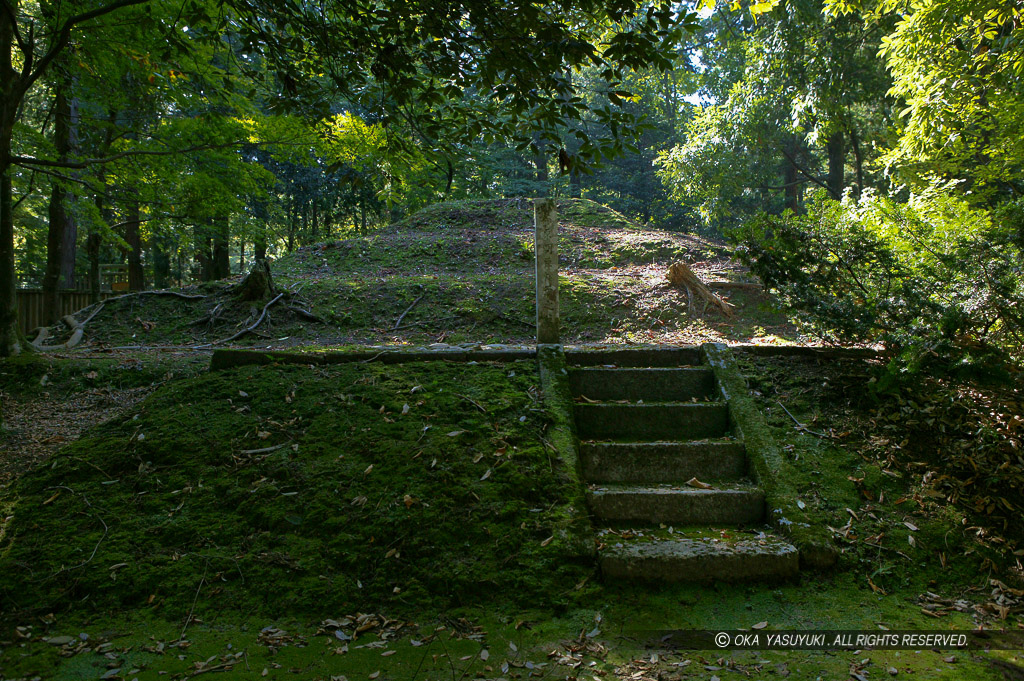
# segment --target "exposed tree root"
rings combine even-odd
[[[100,303],[85,320],[79,323],[72,314],[64,316],[61,320],[72,332],[70,338],[64,343],[60,345],[43,345],[43,343],[49,336],[49,330],[45,327],[41,328],[36,338],[31,343],[36,350],[47,352],[59,351],[72,349],[80,343],[84,335],[84,328],[104,307],[105,301]]]
[[[407,307],[396,320],[391,330],[395,330],[400,329],[401,323],[408,313],[414,309],[424,297],[425,293],[414,300],[412,304]]]
[[[321,318],[309,311],[300,307],[287,304],[286,309],[310,321],[318,323],[326,323]]]
[[[249,333],[254,331],[263,321],[266,316],[269,309],[272,306],[284,297],[285,293],[281,292],[264,306],[260,315],[256,321],[251,325],[229,337],[221,340],[215,341],[212,345],[217,345],[229,342]]]
[[[126,298],[147,295],[173,296],[188,300],[197,300],[204,299],[208,296],[200,294],[192,295],[170,290],[149,290],[145,291],[139,291],[106,298],[101,304]]]

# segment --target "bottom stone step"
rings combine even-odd
[[[678,530],[670,534],[665,531],[626,538],[608,531],[599,532],[599,562],[603,575],[608,578],[666,582],[758,581],[781,581],[797,579],[799,572],[799,552],[794,546],[772,535],[738,533],[733,530]]]

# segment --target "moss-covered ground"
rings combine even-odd
[[[940,651],[728,652],[645,649],[659,633],[676,629],[868,629],[1019,628],[1021,608],[1013,554],[977,531],[976,517],[949,503],[921,513],[919,481],[874,470],[854,444],[810,434],[834,432],[858,413],[854,377],[868,375],[854,365],[800,366],[789,360],[751,360],[745,366],[787,456],[787,469],[811,517],[831,527],[842,550],[838,571],[783,585],[652,586],[602,583],[592,566],[560,541],[568,481],[545,441],[549,420],[537,400],[538,378],[534,362],[245,367],[210,374],[156,365],[146,377],[161,384],[148,399],[86,435],[1,492],[5,509],[0,565],[0,678],[187,678],[213,672],[232,678],[390,679],[537,678],[628,679],[867,678],[998,679],[1019,661],[1013,651],[988,654]],[[6,390],[37,391],[40,370],[74,391],[84,380],[125,380],[116,365],[47,367],[35,360],[21,360],[33,373],[7,374]],[[780,403],[807,427],[798,431]]]

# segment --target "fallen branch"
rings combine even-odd
[[[481,405],[477,402],[471,398],[465,395],[457,394],[457,396],[469,402],[479,409],[482,413],[487,413],[487,410]]]
[[[392,330],[397,330],[400,326],[402,321],[410,311],[414,309],[418,304],[425,296],[427,294],[423,293],[419,297],[415,299],[413,303],[407,307],[405,311],[401,314],[393,325]]]
[[[403,325],[390,329],[393,331],[400,330],[422,326],[430,326],[428,325],[459,319],[459,315],[454,315],[452,316],[443,317],[430,320],[426,320]]]
[[[806,425],[799,422],[780,401],[776,400],[779,405],[794,422],[796,425],[796,430],[808,433],[826,439],[831,439],[830,435],[810,430]]]
[[[727,316],[731,316],[734,306],[727,302],[710,290],[684,262],[676,262],[670,266],[666,274],[668,281],[675,286],[682,286],[687,292],[689,305],[691,312],[695,309],[694,301],[695,297],[703,300],[705,310],[708,304],[712,304]]]
[[[281,299],[286,294],[280,293],[266,304],[257,320],[251,325],[231,336],[227,338],[214,342],[213,345],[223,344],[229,342],[255,330],[262,322],[266,316],[269,308]]]
[[[257,449],[241,450],[240,453],[246,455],[254,455],[259,454],[270,453],[281,449],[287,446],[287,443],[286,443],[276,445]]]

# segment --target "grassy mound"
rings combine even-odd
[[[233,344],[262,346],[375,344],[484,343],[529,343],[534,338],[534,296],[533,207],[529,199],[440,203],[370,234],[303,247],[272,262],[274,280],[290,297],[272,308],[256,334],[245,335]],[[562,334],[568,343],[691,343],[706,340],[746,340],[759,335],[793,336],[792,330],[757,291],[731,291],[723,293],[742,309],[737,317],[726,319],[715,314],[689,310],[685,292],[665,286],[664,273],[672,262],[685,259],[706,280],[739,279],[744,276],[722,245],[691,235],[640,228],[617,212],[585,199],[559,200]],[[255,321],[261,306],[235,301],[225,283],[211,283],[190,291],[208,295],[196,300],[150,295],[125,298],[109,303],[88,326],[88,340],[113,346],[209,344],[226,338]],[[317,322],[296,310],[309,311],[321,321]]]
[[[541,442],[545,416],[536,403],[536,368],[532,361],[500,365],[460,365],[436,362],[395,366],[359,364],[317,369],[302,367],[247,367],[175,381],[156,391],[136,413],[98,427],[4,492],[0,549],[0,613],[129,608],[149,610],[165,618],[182,617],[190,611],[240,610],[253,613],[346,612],[385,606],[394,612],[484,603],[538,607],[563,605],[592,568],[568,559],[558,537],[569,483]]]

